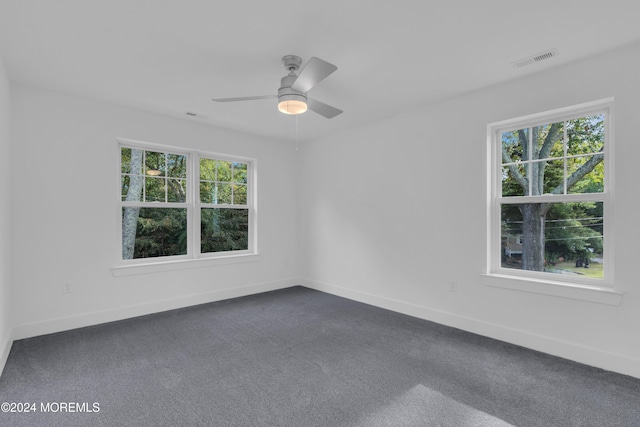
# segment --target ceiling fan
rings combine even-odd
[[[316,57],[311,57],[298,74],[303,59],[294,55],[287,55],[282,58],[283,65],[289,74],[281,79],[281,86],[278,90],[277,95],[273,95],[212,99],[217,102],[230,102],[278,98],[278,110],[286,114],[300,114],[310,110],[330,119],[342,113],[343,111],[307,96],[308,91],[321,81],[337,70],[336,66]]]

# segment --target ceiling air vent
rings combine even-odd
[[[549,59],[558,55],[559,54],[557,49],[552,49],[526,58],[525,58],[512,63],[515,68],[519,68],[538,62]]]

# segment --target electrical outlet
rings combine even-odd
[[[66,294],[70,294],[72,292],[71,285],[70,283],[64,283],[63,286],[63,293]]]
[[[457,283],[455,281],[451,281],[449,285],[449,291],[452,292],[457,292]]]

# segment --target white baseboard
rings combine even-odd
[[[298,283],[306,287],[382,308],[456,328],[506,342],[603,369],[635,377],[640,379],[640,360],[571,342],[528,332],[447,312],[416,305],[406,302],[306,279],[300,279]]]
[[[295,279],[288,279],[279,281],[261,283],[229,288],[201,294],[190,295],[182,297],[123,307],[115,309],[62,318],[50,319],[44,321],[14,326],[13,339],[16,340],[94,325],[150,314],[212,302],[286,288],[299,285],[301,280]]]
[[[0,376],[1,376],[7,361],[12,345],[13,341],[11,331],[7,331],[2,338],[2,341],[0,341]]]

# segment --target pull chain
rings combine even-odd
[[[298,151],[298,115],[295,115],[295,150]]]

